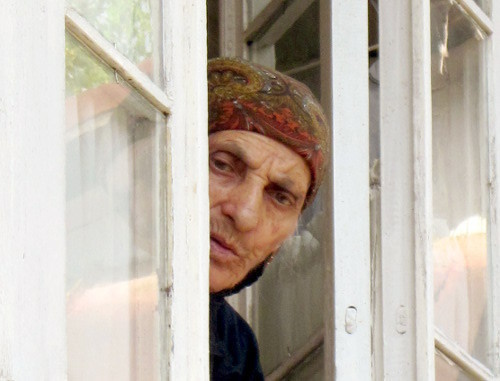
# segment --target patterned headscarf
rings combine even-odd
[[[227,130],[241,130],[255,132],[278,141],[293,150],[303,158],[309,167],[311,175],[311,183],[305,200],[304,208],[312,202],[323,179],[328,158],[329,146],[328,125],[320,105],[307,86],[281,73],[241,59],[216,58],[208,61],[208,73],[209,133]]]

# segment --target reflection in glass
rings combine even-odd
[[[455,364],[446,356],[440,352],[437,352],[435,356],[435,381],[471,381],[474,379],[467,374],[460,368]]]
[[[284,380],[289,381],[301,381],[305,380],[312,381],[324,381],[324,353],[323,346],[322,346],[309,355],[291,374],[284,378]]]
[[[159,1],[148,0],[66,0],[67,5],[72,7],[81,15],[124,55],[141,69],[158,83],[160,78],[157,74],[159,66],[160,26],[161,14],[159,7]]]
[[[258,325],[255,330],[259,342],[262,366],[266,374],[275,369],[310,340],[323,326],[323,278],[324,261],[320,243],[324,234],[323,230],[327,218],[324,197],[320,191],[312,205],[305,210],[300,219],[298,228],[294,236],[284,243],[280,251],[257,285],[256,310]],[[276,68],[307,84],[318,98],[320,94],[319,43],[319,2],[314,2],[299,18],[275,45]],[[306,359],[286,379],[293,380],[306,379],[310,380],[323,379],[323,351],[317,351]]]
[[[276,59],[276,69],[283,72],[314,61],[319,61],[320,56],[319,39],[319,2],[315,0],[307,9],[304,13],[284,34],[276,43],[275,47]]]
[[[322,203],[322,195],[318,194],[314,203],[305,210],[299,222],[299,227],[296,234],[283,244],[282,248],[257,285],[258,289],[257,309],[259,325],[256,333],[258,338],[261,354],[261,361],[265,373],[272,371],[308,342],[323,326],[323,286],[324,280],[323,271],[324,263],[320,244],[326,217]],[[322,356],[320,367],[322,371]]]
[[[488,15],[490,15],[491,14],[490,9],[490,1],[492,0],[474,0],[475,3]]]
[[[66,202],[67,264],[66,269],[67,303],[68,379],[73,380],[157,380],[159,357],[157,299],[157,268],[155,203],[157,191],[156,182],[156,138],[158,129],[164,122],[161,116],[128,87],[117,82],[112,72],[98,62],[68,35],[67,44],[77,51],[66,76],[68,92],[66,100]],[[86,73],[99,73],[98,79],[88,77]]]
[[[446,335],[483,363],[490,364],[488,350],[489,346],[487,292],[488,279],[487,262],[488,196],[488,150],[486,107],[486,98],[484,86],[483,51],[482,36],[474,25],[464,15],[460,8],[445,0],[432,2],[432,74],[433,136],[433,236],[435,320],[437,326]]]

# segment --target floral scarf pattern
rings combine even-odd
[[[311,181],[304,207],[311,203],[323,179],[328,158],[329,142],[328,123],[319,103],[309,89],[303,84],[294,79],[275,71],[241,59],[216,58],[208,62],[208,93],[209,133],[227,130],[241,130],[259,133],[282,143],[300,155],[306,161],[311,173]]]

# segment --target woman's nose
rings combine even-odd
[[[262,212],[263,192],[261,185],[249,181],[245,181],[235,188],[234,188],[230,195],[228,200],[222,205],[222,212],[231,218],[234,222],[236,228],[240,231],[249,231],[255,228],[260,222]]]

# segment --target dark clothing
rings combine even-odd
[[[250,327],[242,317],[225,301],[223,296],[219,295],[210,295],[210,372],[212,381],[245,381],[264,380],[259,358],[258,346],[254,335]]]

